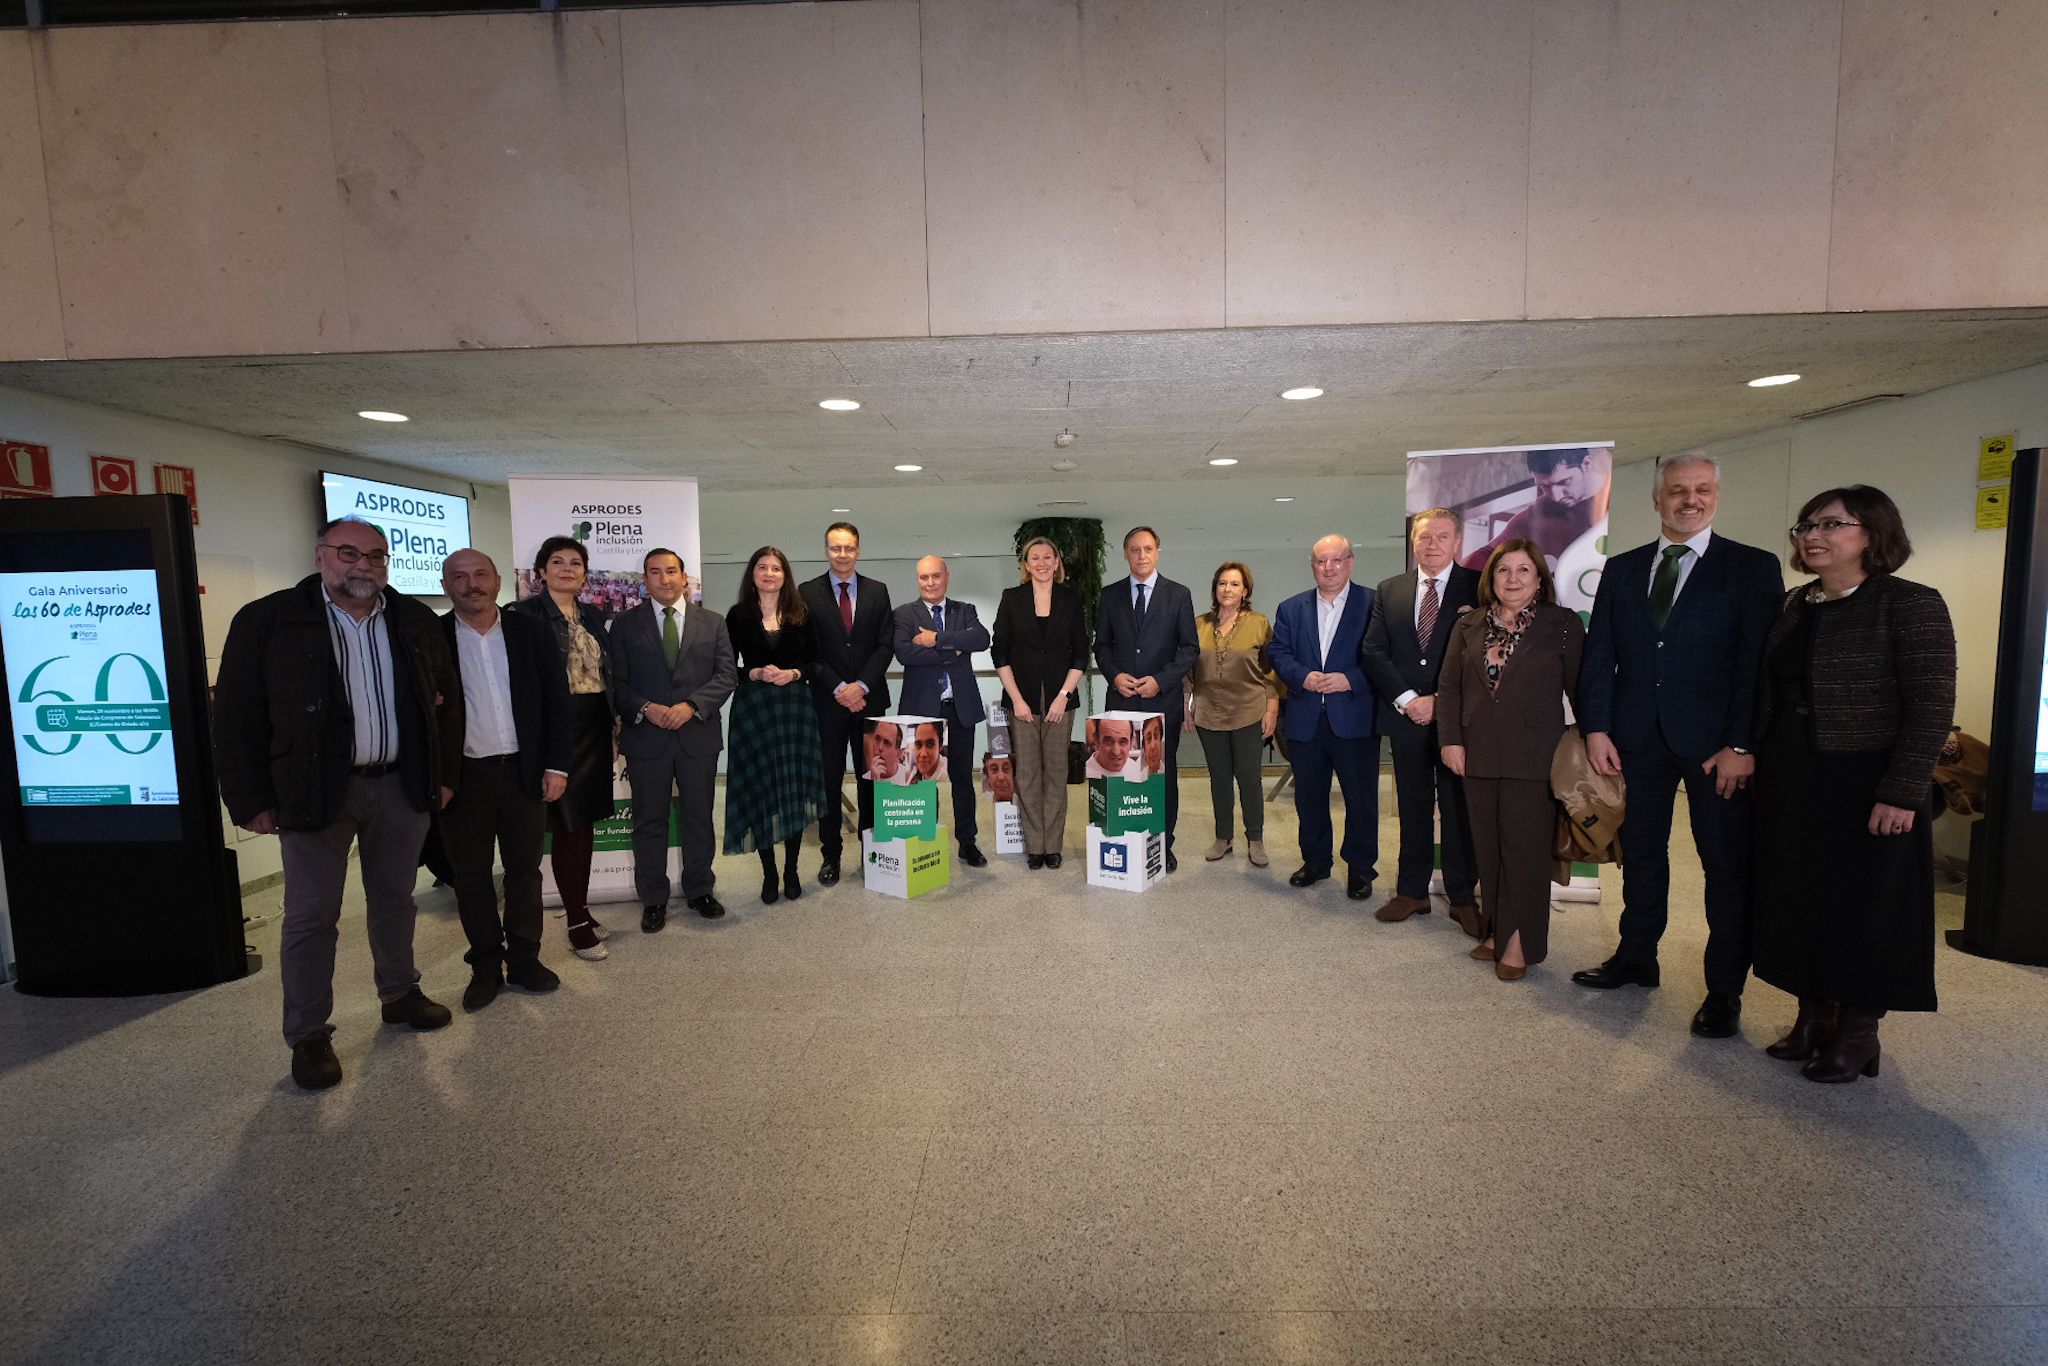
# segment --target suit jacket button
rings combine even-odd
[[[1425,667],[1429,664],[1426,657],[1419,660],[1420,665]]]

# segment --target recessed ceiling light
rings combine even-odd
[[[1281,397],[1287,400],[1306,400],[1323,396],[1324,390],[1320,388],[1311,386],[1304,386],[1290,389],[1282,392]]]
[[[1290,503],[1296,500],[1291,496],[1277,496],[1272,500],[1278,503]]]
[[[374,421],[392,423],[400,423],[409,421],[407,415],[395,412],[380,410],[364,410],[358,412],[357,416]]]
[[[1787,373],[1760,377],[1747,382],[1748,387],[1758,388],[1773,387],[1797,382],[1802,376],[1795,373]]]
[[[1042,502],[1037,506],[1045,508],[1058,507],[1082,507],[1087,505],[1086,500],[1065,499]]]
[[[830,510],[834,513],[850,513],[851,509],[848,507],[835,507]]]
[[[1240,462],[1235,458],[1223,457],[1209,459],[1208,464],[1212,466],[1221,467],[1235,466]]]
[[[842,412],[854,411],[860,408],[861,404],[857,401],[844,398],[830,398],[819,402],[818,406],[829,411]]]
[[[909,463],[894,465],[894,471],[901,473],[913,473],[922,471],[923,466],[919,464]]]

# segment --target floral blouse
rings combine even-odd
[[[1485,674],[1490,692],[1497,693],[1501,677],[1507,663],[1520,643],[1535,614],[1533,602],[1518,612],[1511,627],[1503,627],[1488,610],[1483,641]]]
[[[570,619],[569,624],[569,644],[567,659],[569,690],[572,695],[600,694],[605,691],[602,670],[602,645],[578,620]]]

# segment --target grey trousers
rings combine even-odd
[[[420,853],[429,827],[430,814],[414,809],[404,796],[402,777],[395,773],[372,779],[351,775],[336,819],[320,831],[280,831],[285,889],[280,955],[284,1038],[291,1047],[317,1033],[331,1033],[334,970],[341,906],[351,844],[358,846],[366,906],[365,918],[378,998],[385,1004],[405,996],[420,981],[412,953],[416,907],[413,895]]]
[[[1261,754],[1264,743],[1260,721],[1230,731],[1195,727],[1208,765],[1214,813],[1215,837],[1222,842],[1233,838],[1233,784],[1244,808],[1245,832],[1248,840],[1263,840],[1264,801],[1261,786]]]
[[[1027,854],[1062,853],[1068,798],[1068,751],[1073,732],[1074,714],[1071,710],[1058,724],[1041,720],[1024,721],[1013,716],[1009,724],[1016,785],[1016,799],[1023,842]]]

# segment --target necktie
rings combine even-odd
[[[933,628],[935,632],[944,630],[944,603],[933,604],[931,610],[933,621]],[[942,701],[949,700],[952,696],[952,687],[949,673],[942,675],[943,683],[941,697]]]
[[[663,647],[669,666],[673,669],[678,661],[680,648],[679,631],[674,607],[665,607],[664,612],[664,621],[662,633]]]
[[[1147,608],[1147,586],[1142,583],[1136,584],[1137,599],[1135,611],[1136,623],[1141,629],[1145,620]]]
[[[842,581],[839,585],[839,603],[840,615],[844,629],[850,635],[853,628],[854,616],[854,607],[850,592],[850,584]]]
[[[1679,567],[1688,547],[1683,544],[1675,544],[1666,548],[1657,569],[1649,601],[1649,610],[1653,623],[1661,634],[1669,617],[1678,588]]]
[[[1417,627],[1419,644],[1426,648],[1431,639],[1440,611],[1441,603],[1436,581],[1433,577],[1425,580],[1425,593],[1419,609]]]

